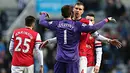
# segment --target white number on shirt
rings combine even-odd
[[[25,49],[22,50],[25,54],[26,53],[28,52],[30,47],[28,43],[28,42],[32,42],[30,41],[32,40],[25,38],[23,45],[27,48],[24,50]],[[20,37],[16,37],[16,40],[18,40],[18,44],[15,49],[15,51],[21,51],[21,47],[20,49],[19,47],[22,43],[22,38]]]
[[[20,37],[16,37],[16,40],[18,40],[18,44],[15,49],[15,51],[20,51],[22,50],[18,47],[22,44],[22,39]]]
[[[67,30],[64,30],[64,44],[67,44]]]

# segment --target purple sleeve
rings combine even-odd
[[[83,23],[81,25],[81,32],[93,32],[97,30],[98,30],[106,24],[104,23],[108,23],[107,22],[106,20],[108,19],[105,19],[91,26]]]
[[[47,28],[53,30],[55,30],[57,26],[56,27],[57,22],[55,21],[49,21],[51,22],[46,21],[45,17],[46,19],[46,15],[44,14],[43,13],[40,17],[39,22],[40,25],[42,25]]]

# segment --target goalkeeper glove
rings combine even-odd
[[[108,22],[112,22],[116,23],[116,20],[112,17],[108,17],[107,20],[108,18]]]
[[[46,12],[40,12],[40,15],[44,14],[47,15],[45,16],[49,18],[50,17],[48,13]]]

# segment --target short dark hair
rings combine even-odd
[[[95,14],[93,12],[89,12],[89,14],[88,12],[86,16],[91,16],[95,18]]]
[[[85,8],[83,3],[82,2],[78,2],[74,5],[76,6],[77,5],[81,5]]]
[[[25,19],[25,25],[30,27],[31,25],[32,27],[32,22],[33,24],[36,20],[35,17],[31,16],[27,16]]]
[[[62,16],[65,18],[67,18],[71,16],[73,11],[73,7],[70,5],[64,5],[61,9]]]
[[[83,6],[85,5],[81,2],[78,2],[74,5],[83,5]]]

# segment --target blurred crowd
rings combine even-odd
[[[126,9],[125,4],[123,4],[121,0],[78,0],[84,3],[85,7],[85,11],[87,12],[92,11],[96,13],[96,12],[101,11],[104,13],[104,17],[108,17],[110,16],[114,17],[117,21],[117,23],[116,24],[110,23],[110,27],[106,27],[103,29],[102,30],[102,34],[107,37],[114,39],[119,39],[122,43],[122,48],[117,49],[116,47],[111,45],[112,44],[104,43],[103,44],[103,55],[102,64],[100,69],[100,73],[130,73],[130,36],[130,30],[129,32],[130,26],[130,20],[129,16],[130,16],[129,8],[127,8]],[[4,10],[0,10],[0,73],[10,73],[11,57],[8,50],[8,41],[5,41],[2,36],[3,32],[1,31],[4,31],[8,29],[7,20],[8,22],[8,17],[9,17]],[[44,73],[53,73],[53,68],[55,61],[56,47],[56,43],[52,43],[54,44],[48,44],[46,48],[43,49],[44,55]],[[55,32],[53,32],[41,26],[36,23],[36,31],[37,31],[41,34],[42,38],[43,41],[47,39],[55,37]],[[18,11],[18,15],[20,15],[20,14],[26,5],[24,4],[22,4],[23,8],[20,7]],[[37,73],[38,69],[38,63],[36,59],[35,62],[35,73]],[[82,17],[85,17],[85,13],[84,16]],[[100,18],[97,19],[101,20]],[[117,27],[112,27],[115,26]],[[16,0],[18,1],[20,0]],[[19,1],[18,3],[20,3]]]

